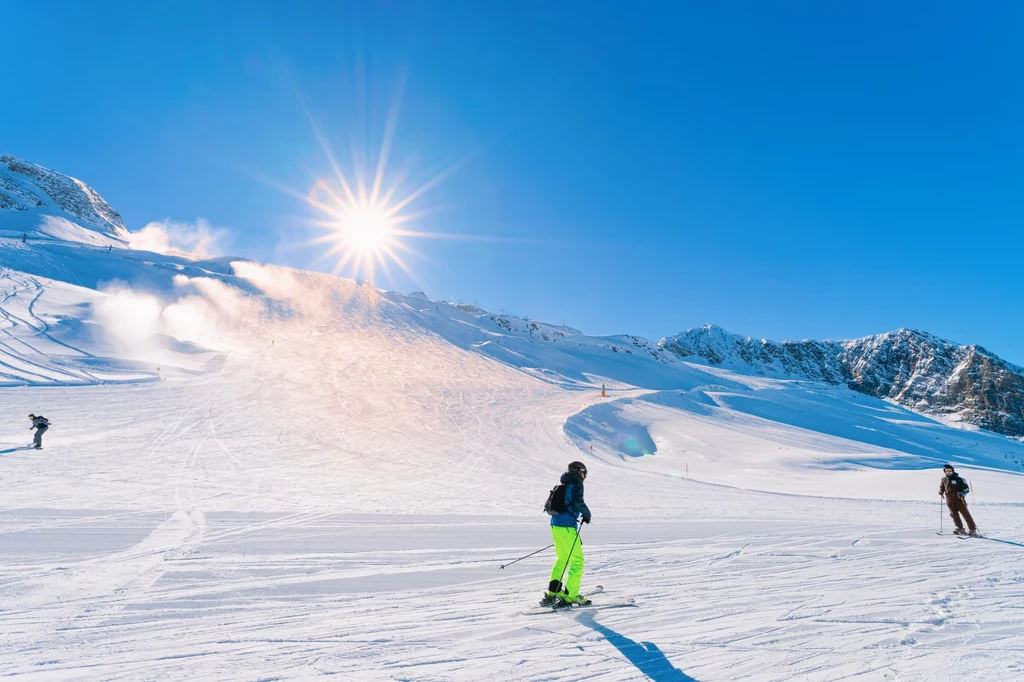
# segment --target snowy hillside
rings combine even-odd
[[[559,680],[943,680],[1017,680],[1024,674],[1024,577],[1019,556],[1024,544],[1024,444],[993,432],[952,427],[896,403],[889,365],[918,369],[899,383],[907,397],[950,368],[935,355],[930,365],[891,340],[832,351],[830,344],[757,351],[723,332],[656,343],[632,336],[590,337],[572,329],[380,289],[347,279],[233,259],[200,259],[126,249],[115,226],[108,230],[44,194],[35,218],[58,211],[76,227],[61,237],[0,239],[0,407],[7,416],[0,434],[0,670],[25,679],[146,679]],[[527,615],[549,580],[551,551],[499,568],[552,542],[542,502],[570,460],[587,463],[586,497],[595,519],[581,531],[586,553],[584,588],[605,585],[595,602],[634,598],[632,607]],[[952,461],[973,486],[969,504],[986,538],[957,539],[936,493],[945,461]],[[29,449],[29,412],[52,420],[43,451]],[[33,209],[0,210],[0,235],[14,234]]]
[[[947,416],[1006,435],[1024,437],[1024,369],[1008,363],[978,345],[957,345],[922,332],[903,329],[897,331],[844,343],[843,364],[849,371],[851,388],[870,395],[887,398],[921,412]]]
[[[659,344],[667,351],[680,358],[726,368],[745,373],[750,372],[764,376],[818,380],[833,384],[843,383],[844,378],[843,366],[839,358],[842,345],[829,341],[787,341],[780,343],[746,337],[731,333],[715,325],[706,325],[663,339]]]
[[[100,197],[96,191],[81,181],[9,155],[0,155],[0,235],[15,238],[22,236],[80,242],[104,246],[112,243],[122,245],[128,234],[120,215]]]
[[[779,343],[731,334],[716,326],[708,325],[661,340],[659,347],[681,358],[762,376],[816,380],[831,384],[844,384],[859,392],[889,400],[919,412],[965,422],[1009,436],[1024,437],[1024,369],[1008,363],[978,345],[957,345],[926,333],[905,329],[843,342],[823,341],[786,341]]]

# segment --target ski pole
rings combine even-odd
[[[564,578],[566,570],[568,569],[572,554],[576,545],[578,541],[580,532],[584,523],[580,522],[577,528],[577,535],[571,548],[567,556],[566,562],[559,580],[559,584],[564,584]]]
[[[500,566],[499,569],[504,569],[506,566],[511,565],[517,562],[554,547],[554,543],[546,547],[531,553]]]
[[[940,534],[942,534],[943,526],[942,500],[941,495],[940,498],[940,503],[939,507],[940,511]]]

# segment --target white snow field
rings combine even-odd
[[[952,428],[888,403],[836,387],[742,375],[684,363],[633,337],[592,338],[572,330],[380,290],[343,279],[226,260],[200,261],[58,239],[0,242],[0,565],[0,676],[31,680],[291,680],[328,676],[348,680],[658,680],[1022,680],[1024,668],[1024,445],[983,431]],[[634,597],[636,606],[527,615],[547,585],[552,550],[500,569],[499,565],[551,543],[543,502],[569,460],[588,463],[586,497],[595,519],[581,531],[586,553],[585,587],[605,586],[595,603]],[[953,461],[974,486],[971,508],[987,539],[957,539],[952,529],[936,491],[944,461]],[[52,419],[42,452],[28,448],[30,411]]]

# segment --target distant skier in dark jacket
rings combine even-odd
[[[561,476],[560,484],[565,486],[561,500],[551,500],[551,508],[546,509],[552,516],[550,523],[557,557],[552,569],[549,585],[541,604],[548,606],[576,604],[588,605],[591,601],[579,594],[584,565],[583,549],[577,527],[578,519],[589,524],[591,520],[591,513],[584,500],[584,481],[587,476],[587,468],[582,462],[574,461],[567,466],[568,471]],[[568,564],[568,575],[565,584],[561,582]]]
[[[944,497],[955,526],[954,534],[969,534],[964,529],[960,517],[961,513],[967,523],[970,535],[977,535],[977,528],[973,519],[967,508],[966,495],[969,491],[968,483],[956,472],[951,464],[946,464],[943,469],[945,476],[940,480],[939,494]]]
[[[50,422],[45,417],[32,414],[28,415],[32,423],[30,430],[35,429],[34,444],[35,449],[42,449],[42,435],[48,430]]]

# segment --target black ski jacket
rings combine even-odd
[[[565,507],[567,511],[553,517],[549,523],[553,526],[570,527],[575,528],[577,524],[577,519],[580,515],[586,523],[591,521],[591,513],[584,500],[584,485],[582,479],[574,472],[566,472],[561,475],[560,483],[566,485],[565,496]]]
[[[948,497],[958,495],[965,495],[970,491],[967,483],[958,473],[954,473],[941,479],[939,489],[939,494]]]

